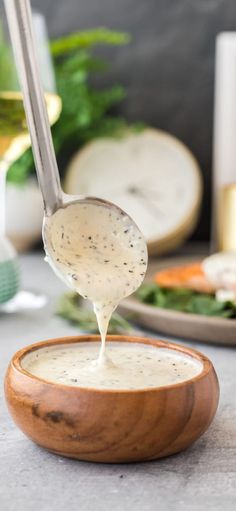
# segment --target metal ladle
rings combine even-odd
[[[46,253],[49,244],[46,235],[45,224],[59,209],[61,213],[71,204],[83,203],[95,205],[106,208],[110,208],[124,217],[136,234],[141,239],[139,229],[130,217],[114,204],[101,199],[91,197],[73,196],[64,194],[61,188],[60,180],[47,112],[40,78],[39,69],[32,26],[31,4],[29,0],[4,0],[12,44],[17,68],[22,90],[27,122],[30,133],[39,184],[43,198],[45,210],[43,231],[44,245]],[[57,274],[61,272],[56,263],[56,254],[50,254],[51,259],[50,263]],[[126,249],[130,251],[128,243]],[[144,246],[146,251],[145,241],[143,240]],[[98,225],[98,229],[102,226]],[[95,217],[94,222],[97,221]]]

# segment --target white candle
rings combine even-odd
[[[102,365],[97,362],[100,343],[96,342],[81,342],[72,344],[55,345],[38,349],[25,356],[21,363],[22,367],[31,374],[50,382],[72,386],[86,388],[109,389],[137,389],[166,386],[186,381],[200,374],[203,368],[203,363],[192,357],[172,349],[157,347],[140,343],[112,342],[107,343],[107,363]]]
[[[224,32],[219,34],[216,40],[215,80],[214,124],[213,161],[213,190],[214,194],[213,207],[213,235],[214,241],[219,237],[219,210],[220,192],[224,186],[236,182],[236,159],[235,155],[236,145],[236,32]]]

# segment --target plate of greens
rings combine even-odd
[[[219,300],[212,284],[208,282],[203,274],[201,261],[191,260],[186,262],[186,258],[179,258],[159,263],[152,264],[148,275],[143,284],[135,294],[128,298],[120,305],[119,310],[122,314],[129,314],[133,316],[133,321],[144,327],[164,334],[198,341],[232,345],[236,345],[236,302],[230,297]]]

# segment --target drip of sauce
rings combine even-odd
[[[109,357],[114,364],[106,364],[98,370],[94,370],[100,344],[96,342],[80,342],[74,344],[56,345],[35,350],[24,357],[21,362],[22,368],[34,375],[50,382],[85,388],[131,390],[160,387],[180,383],[190,379],[201,373],[203,366],[201,361],[172,349],[157,347],[140,343],[114,342],[109,342],[106,349]]]
[[[113,209],[101,203],[92,203],[86,200],[72,203],[60,209],[45,220],[44,239],[45,244],[46,258],[58,276],[64,280],[71,288],[93,303],[94,311],[96,315],[101,338],[101,347],[98,362],[111,364],[105,353],[105,342],[108,325],[111,315],[121,300],[136,290],[142,282],[147,268],[147,249],[145,240],[138,228],[126,213],[117,208]]]

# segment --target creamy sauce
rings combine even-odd
[[[57,274],[61,278],[73,289],[92,302],[97,319],[102,341],[100,356],[100,362],[105,361],[105,340],[108,326],[111,315],[121,300],[136,290],[142,282],[147,268],[147,253],[146,242],[138,228],[126,214],[118,209],[112,209],[99,202],[95,204],[84,201],[73,203],[59,210],[45,221],[44,240],[47,259]]]
[[[101,366],[97,361],[99,349],[99,342],[80,342],[75,344],[55,345],[50,347],[38,349],[25,356],[21,363],[22,367],[30,373],[50,382],[85,388],[134,390],[147,388],[158,387],[180,383],[190,379],[200,374],[203,368],[203,364],[195,358],[182,354],[175,350],[160,348],[140,343],[108,342],[106,350],[109,357],[114,363]]]

